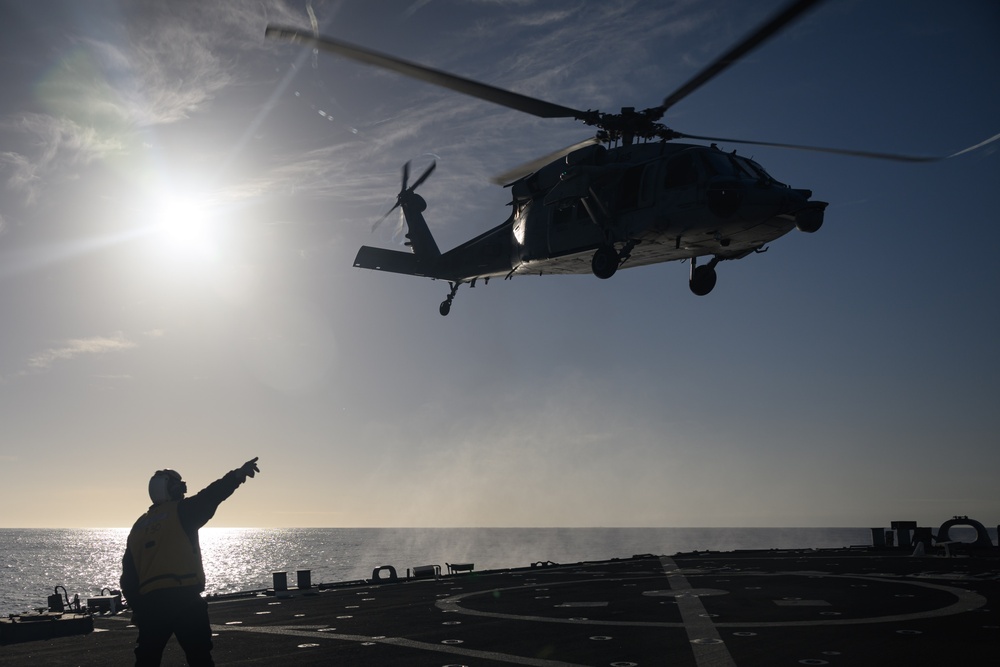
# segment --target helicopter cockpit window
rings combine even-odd
[[[777,185],[785,185],[778,182],[774,179],[757,163],[751,159],[733,154],[726,156],[731,162],[737,170],[738,176],[753,178],[765,182]]]
[[[777,181],[764,170],[764,168],[753,160],[748,158],[742,158],[759,176],[762,179],[774,185],[784,186],[784,184]]]
[[[684,187],[696,184],[699,179],[699,172],[695,160],[694,152],[682,152],[668,161],[666,167],[665,186],[667,189]]]
[[[756,169],[751,161],[740,156],[732,155],[732,160],[739,172],[740,176],[748,177],[758,179],[766,179],[766,174],[761,170]]]
[[[703,164],[705,164],[710,174],[718,176],[732,177],[736,175],[734,167],[730,161],[728,156],[720,151],[713,149],[701,151],[700,154],[703,158]]]

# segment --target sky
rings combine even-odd
[[[262,472],[219,508],[213,526],[677,526],[886,526],[895,519],[935,526],[954,515],[999,522],[1000,265],[989,246],[996,233],[1000,142],[940,163],[907,164],[761,147],[722,145],[755,158],[776,178],[830,203],[821,231],[778,238],[765,253],[722,264],[713,294],[697,298],[687,289],[688,264],[670,263],[619,271],[611,280],[582,276],[522,277],[459,290],[449,317],[438,315],[447,283],[352,268],[361,244],[400,249],[393,216],[373,233],[372,224],[395,202],[403,162],[438,168],[421,187],[430,228],[444,251],[506,220],[510,194],[489,179],[515,165],[592,135],[572,119],[540,119],[323,53],[263,39],[267,23],[319,28],[324,34],[577,109],[650,108],[783,5],[782,0],[606,0],[444,0],[204,2],[5,0],[0,15],[0,527],[128,527],[147,505],[146,480],[160,467],[181,471],[192,492],[256,456]],[[1000,6],[991,1],[829,0],[671,109],[663,122],[684,133],[926,155],[947,155],[1000,133]]]

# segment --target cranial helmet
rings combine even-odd
[[[187,488],[179,473],[171,469],[157,470],[149,481],[148,489],[150,498],[155,505],[164,502],[172,500],[180,500],[186,492]]]

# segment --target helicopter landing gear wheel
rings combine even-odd
[[[619,256],[612,244],[598,248],[595,252],[592,259],[592,271],[595,276],[601,279],[608,279],[614,275],[619,265]]]
[[[710,293],[713,289],[717,281],[717,275],[713,263],[702,266],[692,267],[691,275],[689,281],[689,286],[692,292],[698,296],[704,296]]]
[[[451,306],[456,293],[461,283],[459,282],[450,282],[451,289],[449,294],[439,307],[439,312],[441,316],[447,316],[450,312]]]

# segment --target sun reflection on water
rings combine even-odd
[[[207,582],[212,592],[221,593],[244,590],[249,582],[252,588],[264,588],[269,585],[270,571],[274,566],[268,559],[276,553],[281,553],[283,544],[287,542],[280,530],[272,529],[240,528],[205,528],[200,531],[200,539]]]
[[[204,528],[199,532],[208,591],[212,593],[225,593],[266,588],[272,585],[272,572],[294,572],[300,569],[312,569],[314,582],[351,578],[342,554],[327,554],[326,540],[317,540],[311,531],[299,529],[255,528]],[[340,541],[339,548],[345,546]]]

